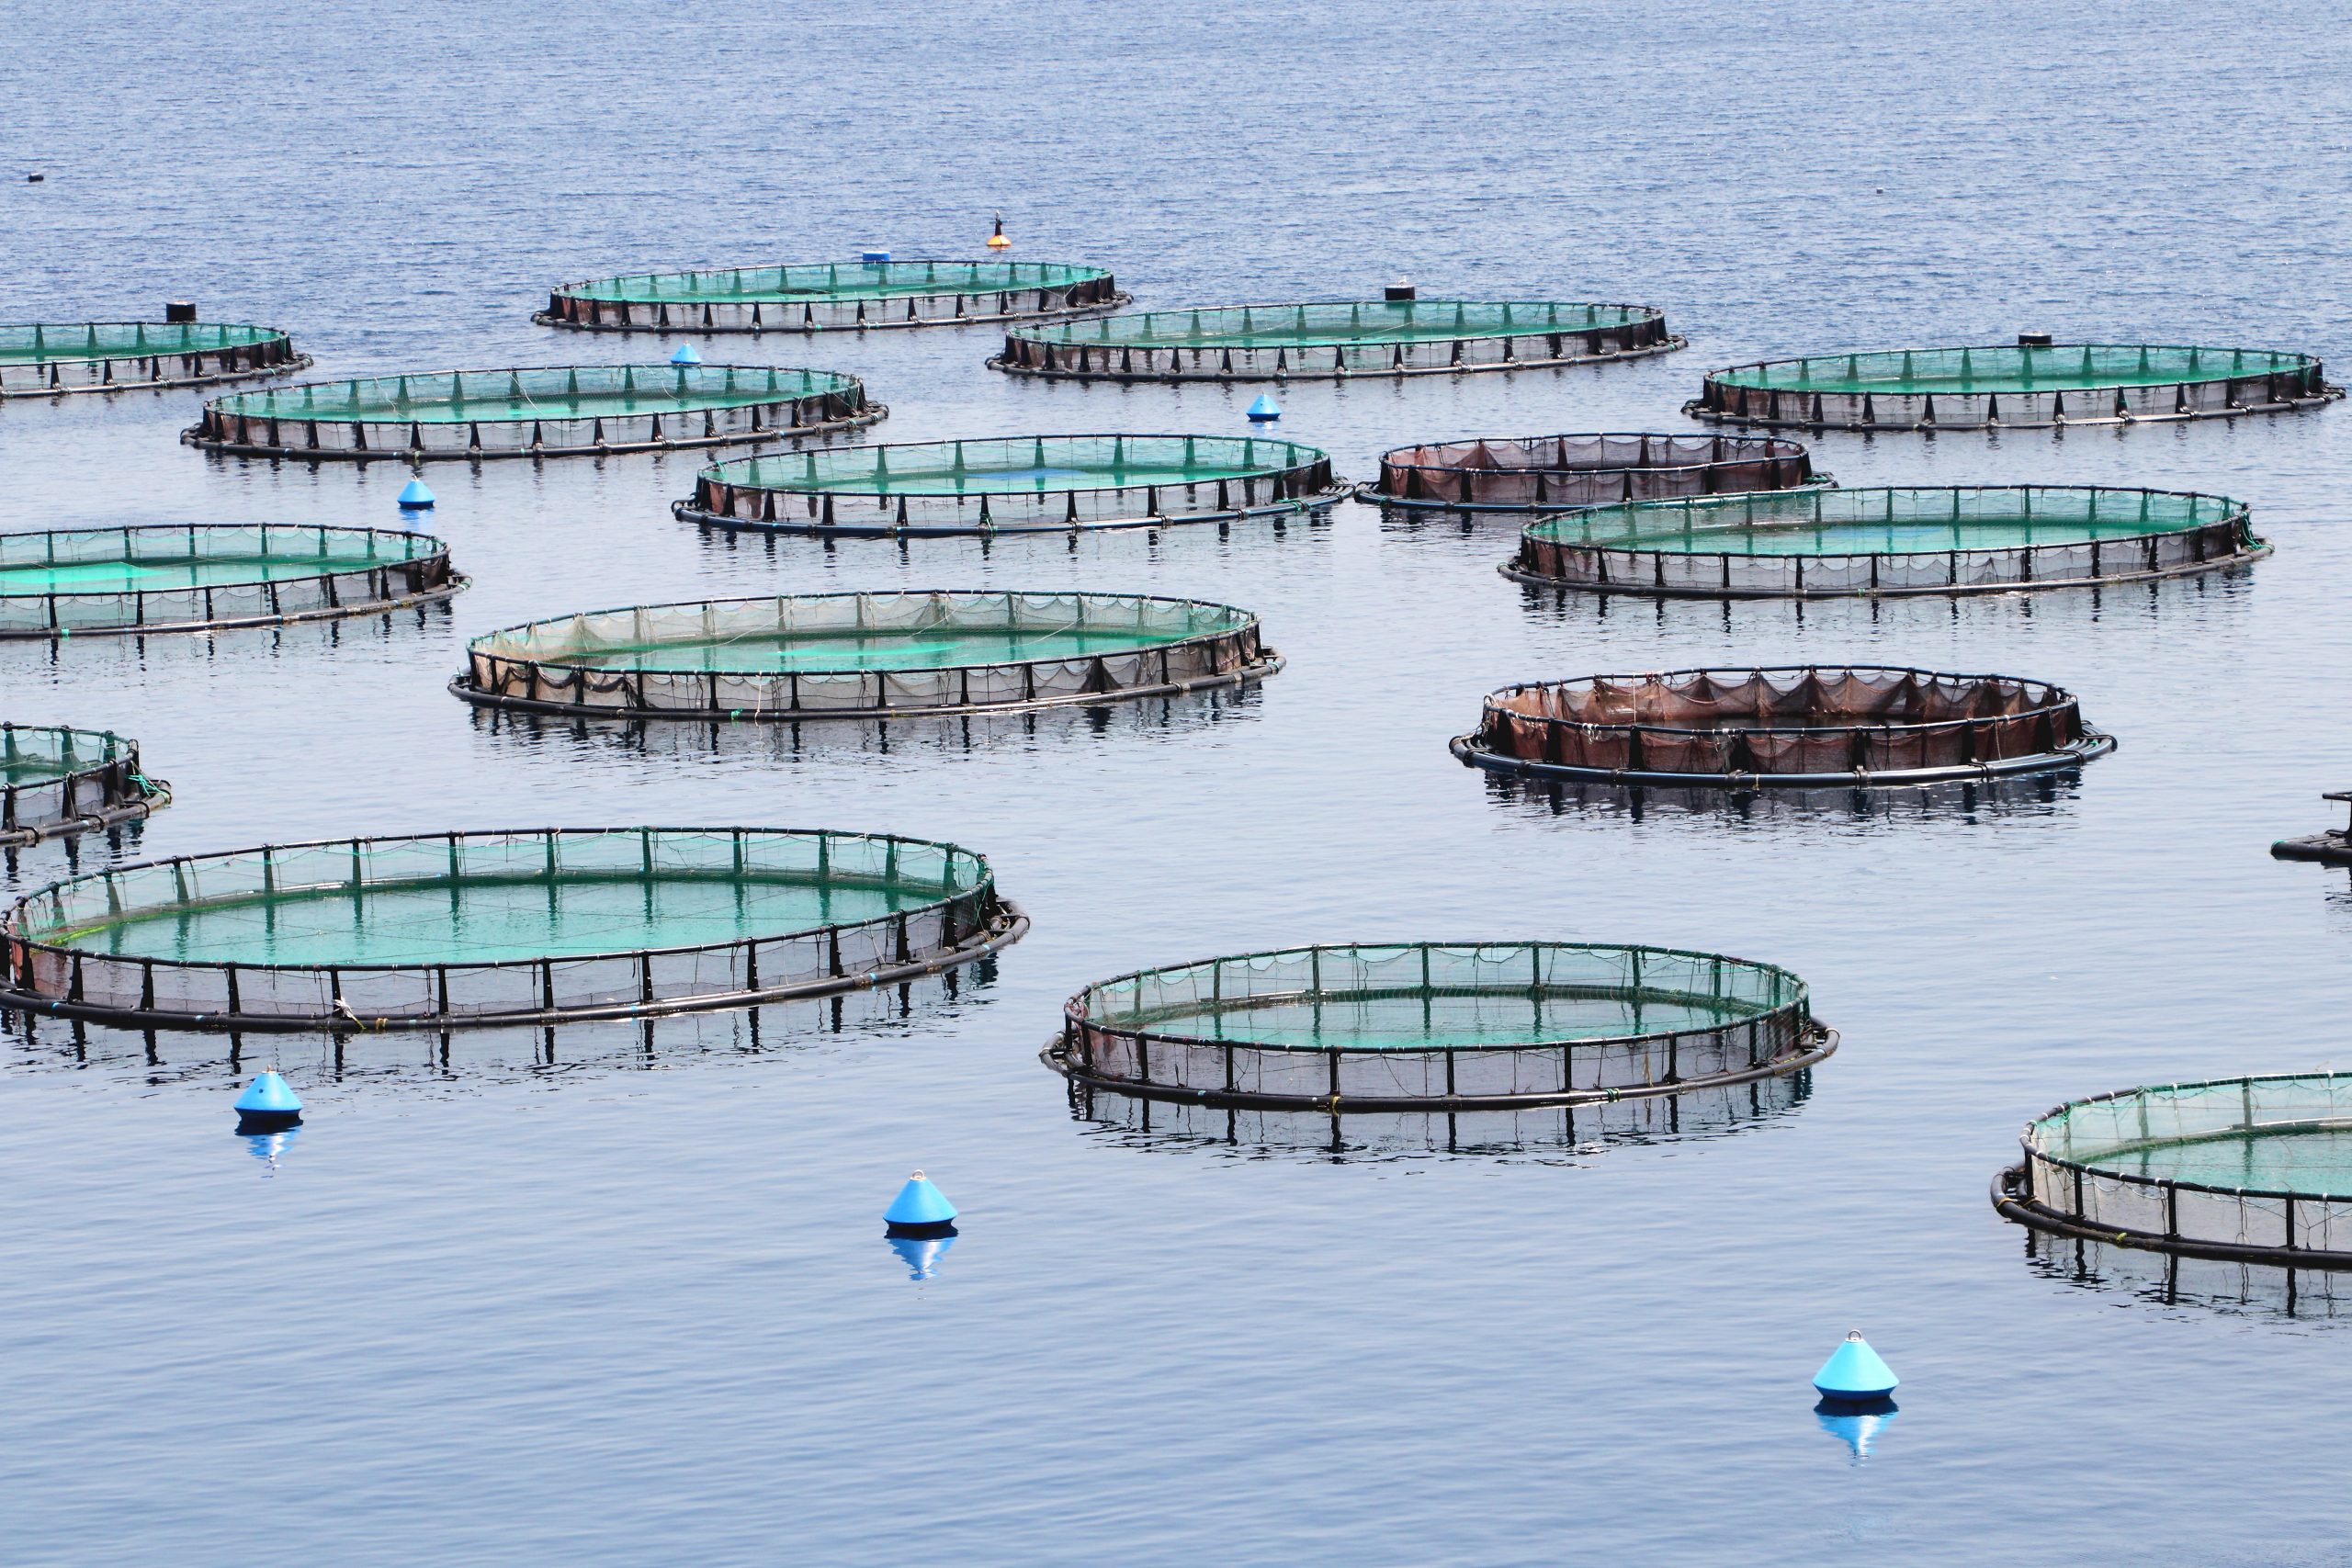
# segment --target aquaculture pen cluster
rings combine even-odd
[[[423,371],[231,391],[207,400],[184,440],[209,452],[313,462],[539,459],[741,446],[755,449],[706,467],[673,513],[698,528],[840,539],[1059,535],[1322,516],[1349,496],[1385,508],[1524,514],[1504,576],[1547,592],[1748,600],[2038,592],[2239,568],[2268,553],[2245,502],[2211,493],[2080,485],[1836,486],[1792,432],[1992,430],[2293,413],[2342,396],[2308,355],[2233,347],[2058,343],[2030,335],[2013,344],[1828,354],[1713,371],[1684,412],[1724,429],[1432,438],[1390,450],[1359,489],[1318,449],[1270,435],[1121,430],[841,445],[888,412],[853,375],[705,360],[690,342],[659,363]],[[665,1013],[870,987],[960,965],[1017,940],[1028,926],[983,857],[955,845],[829,829],[627,826],[344,839],[119,865],[50,884],[6,911],[0,1007],[153,1030],[432,1030]],[[1317,944],[1143,969],[1080,989],[1042,1054],[1088,1115],[1113,1100],[1261,1126],[1374,1115],[1527,1114],[1623,1127],[1654,1113],[1626,1106],[1793,1100],[1838,1043],[1795,975],[1706,951],[1477,938],[1388,945]],[[1263,681],[1283,666],[1250,610],[1151,594],[955,589],[753,597],[548,612],[472,640],[451,692],[479,706],[641,724],[852,723],[1091,705]],[[988,367],[1012,375],[1125,384],[1494,374],[1663,354],[1686,346],[1655,307],[1547,300],[1338,299],[1135,311],[1106,268],[1006,259],[899,261],[874,252],[853,261],[634,274],[555,286],[534,320],[555,329],[707,338],[1002,325]],[[2114,747],[2069,691],[2018,675],[1804,665],[1539,678],[1496,689],[1453,753],[1495,774],[1618,791],[1884,792],[2070,772]],[[2147,1089],[2064,1106],[2027,1128],[2024,1162],[1996,1183],[2003,1213],[2052,1232],[2221,1256],[2352,1264],[2345,1091],[2324,1076]],[[436,539],[287,520],[195,525],[126,520],[119,527],[0,534],[0,637],[141,635],[360,615],[448,598],[468,585]],[[0,397],[175,388],[290,373],[309,365],[283,331],[201,324],[181,306],[165,321],[0,327]],[[0,842],[113,827],[169,802],[128,739],[0,723]],[[2310,852],[2352,861],[2352,833]]]

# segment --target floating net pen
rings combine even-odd
[[[534,457],[673,450],[784,440],[860,427],[883,418],[887,407],[870,400],[855,376],[797,368],[710,365],[624,365],[434,372],[311,383],[233,394],[210,401],[183,441],[209,451],[310,459]]]
[[[0,398],[203,386],[287,374],[310,366],[310,357],[296,353],[286,332],[252,325],[187,322],[89,322],[0,325]]]
[[[203,630],[371,615],[448,599],[469,582],[451,568],[447,547],[436,538],[404,532],[288,525],[146,525],[0,535],[0,638]]]
[[[2253,533],[2245,503],[2219,495],[2091,486],[1979,486],[1838,489],[1744,494],[1594,507],[1536,520],[1522,531],[1519,555],[1502,568],[1506,575],[1544,586],[1683,597],[1825,597],[1980,592],[2124,581],[2214,570],[2259,558],[2271,547]]]
[[[1079,315],[1118,308],[1130,300],[1106,269],[1045,262],[927,260],[915,259],[719,268],[627,275],[560,286],[550,292],[548,308],[532,318],[540,324],[611,332],[760,333],[956,325]]]
[[[1826,1057],[1836,1037],[1811,1017],[1805,986],[1787,970],[1719,955],[1637,946],[1525,942],[1319,946],[1247,954],[1125,976],[1087,987],[1067,1005],[1062,1033],[1044,1053],[1047,1064],[1076,1081],[1157,1099],[1331,1110],[1501,1109],[1663,1094],[1791,1073]]]
[[[469,832],[278,846],[119,867],[56,883],[18,901],[0,922],[8,954],[0,1007],[137,1026],[219,1030],[425,1029],[649,1015],[856,989],[909,979],[967,962],[1016,940],[1028,922],[997,890],[986,860],[953,845],[879,835],[760,829],[630,829]]]
[[[1850,353],[1763,362],[1709,373],[1701,397],[1685,405],[1685,413],[1703,420],[1779,426],[1883,430],[2028,428],[2223,417],[2307,410],[2343,396],[2343,389],[2326,382],[2320,359],[2301,354],[2245,348],[2021,342],[2017,344]]]
[[[1451,742],[1456,758],[1487,771],[1544,778],[1734,789],[1910,785],[2068,769],[2113,749],[2113,739],[2086,724],[2074,695],[2050,684],[2006,676],[1948,674],[1902,667],[1800,667],[1682,670],[1657,674],[1597,676],[1508,687],[1487,697],[1479,728]]]
[[[1400,446],[1382,455],[1379,479],[1358,488],[1358,499],[1385,506],[1464,511],[1524,511],[1575,507],[1741,491],[1785,490],[1828,483],[1828,476],[1815,471],[1803,445],[1782,437],[1674,434],[1611,433],[1478,439]]]
[[[2352,1269],[2352,1077],[2323,1073],[2245,1077],[2135,1089],[2059,1106],[2024,1127],[2022,1161],[1996,1177],[1992,1199],[2004,1217],[2037,1229],[2120,1246],[2224,1259],[2309,1268]]]
[[[1685,346],[1685,340],[1668,332],[1662,312],[1643,306],[1532,301],[1492,302],[1405,300],[1253,305],[1121,314],[1009,333],[991,367],[1015,374],[1112,380],[1234,380],[1440,374],[1554,367],[1662,353]]]
[[[819,536],[899,537],[1078,532],[1256,517],[1285,517],[1328,509],[1347,494],[1326,452],[1285,441],[1256,436],[1080,434],[876,445],[764,455],[718,464],[700,474],[693,496],[673,507],[680,520]]]
[[[0,845],[18,845],[141,819],[170,802],[168,784],[142,773],[137,743],[112,733],[0,723]]]
[[[1231,606],[1170,598],[1080,593],[906,592],[773,597],[645,606],[582,614],[525,625],[476,638],[452,691],[478,705],[573,716],[718,721],[849,719],[1025,710],[1240,685],[1277,672],[1282,660],[1263,645],[1257,616]]]

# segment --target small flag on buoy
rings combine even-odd
[[[1247,418],[1253,423],[1269,423],[1280,420],[1283,412],[1270,395],[1262,393],[1258,396],[1246,412]]]
[[[669,361],[673,366],[700,366],[703,361],[697,350],[691,344],[681,344],[673,352]]]
[[[238,1133],[244,1135],[282,1131],[299,1124],[301,1119],[302,1103],[279,1072],[274,1069],[261,1073],[240,1095],[233,1105],[239,1116]]]
[[[398,495],[398,505],[404,511],[433,509],[435,504],[435,495],[417,478],[412,478]]]
[[[1013,243],[1004,234],[1001,213],[995,214],[994,228],[992,234],[986,243],[988,247],[993,251],[1009,248]]]
[[[885,1215],[888,1235],[908,1236],[955,1235],[954,1223],[959,1213],[921,1169],[916,1169],[888,1209]]]
[[[1879,1400],[1892,1394],[1900,1381],[1859,1331],[1852,1331],[1826,1359],[1814,1379],[1814,1386],[1825,1398],[1852,1402]]]

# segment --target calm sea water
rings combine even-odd
[[[434,468],[440,531],[478,584],[445,613],[279,634],[0,649],[0,709],[136,735],[179,802],[102,859],[362,832],[639,822],[850,826],[949,838],[987,852],[1036,928],[987,973],[911,995],[730,1017],[537,1037],[283,1044],[311,1122],[267,1163],[230,1134],[233,1070],[212,1040],[12,1032],[0,1088],[0,1562],[78,1564],[248,1562],[1420,1563],[2346,1561],[2345,1337],[2322,1302],[2211,1270],[2177,1293],[2135,1261],[2034,1256],[1984,1200],[2024,1119],[2064,1097],[2166,1078],[2347,1064],[2352,911],[2344,875],[2270,861],[2268,841],[2331,821],[2352,757],[2335,686],[2352,646],[2352,410],[2222,425],[1817,443],[1845,482],[2093,481],[2214,489],[2247,499],[2278,553],[2242,575],[2098,594],[1879,606],[1559,604],[1498,577],[1510,525],[1394,525],[1350,505],[1326,525],[997,547],[723,542],[672,521],[693,460]],[[1104,260],[1150,306],[1358,294],[1408,273],[1430,293],[1657,302],[1693,347],[1662,360],[1560,373],[1288,389],[1282,429],[1364,476],[1385,446],[1465,434],[1675,428],[1708,367],[1812,350],[2064,335],[2309,347],[2346,361],[2352,7],[1690,7],[967,6],[86,7],[17,0],[0,57],[0,317],[147,316],[168,296],[294,330],[323,374],[660,356],[666,343],[548,333],[526,320],[550,281],[652,265],[973,252],[999,209],[1023,257]],[[1534,1122],[1471,1153],[1255,1122],[1175,1131],[1080,1119],[1035,1055],[1072,990],[1132,967],[1303,941],[1530,936],[1703,946],[1795,967],[1845,1044],[1800,1089],[1568,1145]],[[468,636],[571,609],[730,593],[901,587],[1091,587],[1200,595],[1260,610],[1290,669],[1248,699],[934,732],[644,737],[488,722],[443,691]],[[1716,662],[1848,660],[2016,672],[2066,683],[2123,746],[2072,786],[2013,801],[1854,812],[1627,810],[1496,791],[1444,749],[1507,681]],[[390,524],[402,472],[210,460],[175,444],[198,397],[0,405],[0,525],[267,519]],[[1255,390],[1037,385],[985,371],[985,332],[740,342],[744,359],[854,370],[893,408],[876,439],[1091,430],[1235,432]],[[1808,1376],[1848,1328],[1862,1327],[1906,1380],[1866,1463],[1814,1416]],[[964,1232],[922,1282],[881,1238],[880,1208],[919,1164],[966,1210]],[[72,863],[54,845],[6,863],[12,893]]]

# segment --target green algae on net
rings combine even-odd
[[[229,1030],[442,1028],[673,1012],[863,988],[954,967],[1017,940],[1028,922],[998,891],[986,860],[954,845],[881,835],[781,829],[641,829],[454,833],[276,846],[111,868],[54,884],[17,901],[0,924],[10,955],[0,1006],[137,1026]]]
[[[593,455],[758,444],[857,428],[883,418],[886,406],[869,400],[859,378],[830,371],[761,366],[662,364],[458,370],[312,382],[226,396],[207,403],[199,423],[183,433],[183,441],[209,451],[322,459],[472,459]]]
[[[631,607],[557,617],[476,637],[454,692],[481,705],[594,716],[792,721],[1030,709],[1239,685],[1279,671],[1282,660],[1263,644],[1257,616],[1228,605],[1148,596],[1066,593],[906,592],[769,597]]]
[[[451,566],[447,546],[435,538],[407,532],[293,525],[140,525],[116,527],[0,534],[0,637],[45,637],[196,630],[367,615],[445,600],[469,584]]]
[[[1347,493],[1326,452],[1269,436],[1084,434],[877,445],[757,456],[715,465],[699,475],[694,495],[673,509],[681,519],[709,525],[828,536],[909,536],[1085,531],[1257,517],[1291,517],[1324,512]]]
[[[1542,367],[1664,353],[1685,346],[1685,339],[1668,332],[1662,311],[1645,306],[1550,301],[1472,301],[1409,299],[1250,305],[1130,313],[1009,332],[992,367],[1015,374],[1119,380],[1228,380],[1441,374]]]
[[[1074,1080],[1149,1097],[1225,1103],[1368,1110],[1505,1108],[1611,1100],[1763,1078],[1808,1067],[1833,1051],[1836,1038],[1812,1017],[1805,985],[1787,970],[1716,954],[1639,946],[1551,942],[1325,945],[1238,955],[1126,975],[1089,987],[1067,1005],[1062,1033],[1044,1053],[1047,1064]]]
[[[1996,1179],[1993,1201],[2006,1217],[2035,1228],[2121,1246],[2293,1267],[2352,1268],[2352,1076],[2316,1073],[2243,1077],[2138,1088],[2064,1104],[2026,1124],[2020,1139],[2024,1158]]]
[[[625,275],[558,286],[533,321],[548,325],[616,332],[809,332],[966,324],[1083,314],[1114,308],[1129,300],[1106,269],[1057,263],[986,260],[873,259],[865,261],[684,270]]]
[[[291,373],[310,365],[311,359],[295,352],[288,333],[275,329],[243,324],[130,321],[0,324],[0,398],[209,385]]]
[[[1684,412],[1704,420],[1772,426],[1904,430],[2024,428],[2223,417],[2312,409],[2343,396],[2343,389],[2326,382],[2319,358],[2299,353],[2235,347],[2020,342],[2015,344],[1837,354],[1753,364],[1711,373]]]
[[[1818,597],[1973,592],[2072,586],[2208,571],[2252,561],[2270,547],[2253,533],[2245,503],[2219,495],[2093,486],[1962,486],[1835,489],[1729,495],[1593,507],[1536,520],[1522,532],[1519,554],[1501,570],[1522,581],[1582,591],[1694,597]]]

